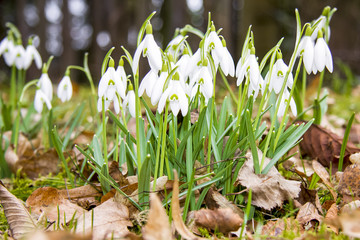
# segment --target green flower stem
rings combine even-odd
[[[161,144],[160,143],[162,134],[163,124],[163,119],[161,116],[159,126],[159,131],[157,141],[156,156],[155,158],[156,160],[154,174],[153,187],[153,191],[155,191],[157,178],[158,176],[159,169],[160,157],[160,148]]]
[[[164,120],[162,127],[164,128],[162,128],[161,149],[160,167],[159,175],[160,177],[163,176],[163,171],[165,159],[166,145],[166,132],[167,126],[168,110],[169,104],[170,103],[166,102]],[[169,178],[172,172],[168,172]],[[168,163],[167,164],[168,166]]]
[[[237,118],[237,122],[236,126],[239,126],[241,122],[241,116],[245,102],[246,96],[247,96],[248,88],[250,83],[250,79],[247,75],[246,80],[246,82],[243,90],[241,94],[241,85],[240,83],[239,92],[239,102],[237,111],[238,115]],[[240,129],[239,130],[240,132]]]
[[[297,55],[298,50],[300,43],[300,38],[304,30],[301,30],[303,31],[297,33],[295,47],[294,51],[291,57],[289,66],[288,67],[288,71],[286,72],[284,80],[278,99],[281,100],[284,91],[291,71],[292,71]],[[260,171],[262,171],[262,169],[269,145],[271,136],[277,119],[277,115],[279,108],[280,104],[277,104],[273,119],[272,120],[268,135],[267,135],[263,154],[260,167]],[[298,17],[298,12],[296,11],[297,19]],[[298,29],[300,24],[298,19]],[[289,99],[291,99],[292,95],[290,94]],[[295,84],[293,84],[293,88],[295,88]],[[307,25],[305,23],[304,29]],[[284,115],[284,117],[286,113],[285,111]],[[276,145],[275,143],[274,146]]]
[[[306,74],[306,70],[307,69],[303,68],[302,79],[302,105],[305,106],[306,92],[306,84],[307,86],[306,79],[307,81]]]
[[[17,106],[17,116],[15,120],[15,128],[13,134],[14,142],[13,140],[14,148],[14,152],[17,153],[18,141],[19,134],[20,122],[21,113],[20,110],[20,104],[18,101]]]
[[[176,157],[177,149],[177,136],[176,132],[177,126],[177,121],[175,121],[177,117],[173,115],[172,121],[173,125],[173,133],[174,149],[174,154]]]
[[[107,140],[106,127],[105,104],[105,99],[103,95],[102,100],[102,124],[103,130],[102,128],[103,144],[103,148],[104,162],[107,169],[108,169],[108,159],[107,154],[108,156],[107,149]]]
[[[42,140],[45,151],[49,149],[49,138],[47,137],[48,135],[48,126],[47,119],[49,114],[49,110],[47,108],[42,111],[42,121],[43,133]]]
[[[285,109],[284,114],[284,116],[286,116],[287,113],[290,105],[290,101],[293,95],[296,85],[300,70],[302,61],[302,55],[299,60],[298,65],[294,79],[293,86],[290,92],[289,98],[287,100]],[[278,130],[277,133],[274,144],[274,151],[276,147],[279,140],[280,136],[282,132],[282,128],[285,127],[285,121],[286,117],[284,117],[283,117]]]
[[[17,86],[17,96],[20,96],[21,93],[25,83],[26,70],[19,69],[17,72],[17,79],[18,77]]]
[[[319,82],[317,93],[317,99],[319,100],[320,98],[321,90],[323,82],[324,77],[325,69],[320,73]]]
[[[146,149],[141,149],[140,136],[139,124],[140,124],[139,118],[141,117],[140,100],[138,95],[139,81],[139,76],[137,73],[134,78],[135,91],[135,110],[136,128],[136,145],[137,161],[138,173],[140,173],[141,169],[142,162],[141,155],[142,157],[141,151],[143,151]]]
[[[207,170],[209,174],[211,171],[211,163],[210,165],[211,159],[211,143],[213,123],[215,104],[216,80],[216,71],[213,67],[212,70],[212,72],[214,80],[213,87],[213,94],[211,104],[210,115],[209,134],[208,139],[207,158],[207,163],[208,167]]]
[[[229,84],[229,83],[226,77],[221,69],[222,68],[219,68],[220,72],[220,74],[227,89],[228,89],[228,93],[229,92],[232,99],[235,103],[236,104],[238,104],[238,100],[237,100],[235,95]]]
[[[13,109],[15,108],[16,104],[16,89],[17,91],[16,82],[16,67],[14,64],[11,69],[10,90],[10,103]]]

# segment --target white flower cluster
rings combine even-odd
[[[304,38],[302,38],[299,46],[298,55],[303,54],[303,60],[305,68],[308,74],[320,72],[324,71],[325,66],[329,72],[333,72],[333,64],[332,55],[330,50],[324,38],[325,31],[327,18],[322,15],[314,22],[318,25],[311,27],[312,26],[307,27]],[[328,37],[330,37],[330,29],[331,28],[327,27]]]
[[[8,36],[3,39],[0,44],[0,56],[3,55],[6,64],[11,67],[11,66],[15,65],[17,69],[23,69],[27,70],[30,66],[34,59],[36,65],[39,70],[42,65],[42,61],[41,57],[39,53],[33,44],[31,39],[29,39],[29,44],[24,48],[20,40],[15,41],[13,35],[8,33]]]

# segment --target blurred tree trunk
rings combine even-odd
[[[47,38],[46,34],[47,22],[45,15],[45,1],[36,1],[36,6],[38,10],[39,14],[39,23],[36,27],[36,32],[40,39],[40,44],[38,48],[40,54],[44,62],[47,61],[48,55],[46,49],[46,42]]]
[[[60,62],[61,66],[59,66],[59,72],[63,71],[65,74],[65,71],[68,65],[76,65],[78,61],[77,60],[76,58],[74,49],[72,48],[71,27],[71,15],[69,11],[68,0],[64,0],[63,3],[63,7],[62,11],[63,13],[62,28],[63,50],[62,59]]]
[[[104,56],[103,57],[103,52],[98,45],[96,39],[99,32],[104,29],[104,22],[106,19],[104,12],[103,5],[104,7],[104,2],[96,0],[90,0],[89,2],[90,12],[89,17],[90,15],[90,22],[93,27],[93,31],[91,43],[89,53],[90,51],[89,58],[89,68],[91,69],[92,77],[93,75],[94,84],[98,84],[97,83],[100,78],[101,71],[101,67]]]

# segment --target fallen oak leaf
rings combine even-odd
[[[189,240],[192,240],[201,239],[196,236],[191,232],[189,230],[185,225],[182,219],[181,214],[179,198],[179,188],[178,175],[175,169],[174,171],[174,175],[173,192],[171,204],[173,221],[176,231],[180,234],[182,238]]]
[[[124,205],[116,201],[114,198],[108,200],[100,205],[78,217],[77,222],[76,233],[93,233],[93,240],[107,239],[113,237],[114,239],[123,237],[130,232],[127,227],[131,227],[132,225],[131,221],[129,221],[129,212],[128,208]]]
[[[243,218],[242,220],[239,215],[235,213],[230,208],[226,208],[224,209],[217,209],[213,210],[209,209],[201,209],[197,211],[195,211],[194,215],[196,224],[201,227],[208,228],[212,230],[217,230],[225,234],[228,234],[229,232],[238,230],[243,222]]]
[[[300,146],[301,150],[304,155],[308,155],[313,159],[317,158],[322,165],[329,168],[332,164],[333,175],[338,168],[338,162],[340,154],[343,139],[339,136],[320,126],[313,123],[303,136],[303,141],[300,142]],[[343,164],[344,168],[350,164],[349,159],[350,154],[360,152],[360,149],[358,148],[352,143],[349,140],[346,146],[344,160]]]
[[[5,216],[8,222],[13,239],[19,239],[32,232],[39,228],[38,227],[36,222],[25,207],[22,202],[18,199],[6,189],[2,182],[0,180],[0,202],[3,207]]]
[[[282,206],[282,204],[285,200],[292,199],[298,197],[300,190],[300,185],[301,183],[297,181],[287,180],[279,173],[277,169],[273,166],[267,174],[255,174],[254,170],[252,154],[250,153],[246,154],[247,159],[241,168],[238,174],[237,180],[240,184],[248,189],[252,189],[252,199],[251,204],[265,209],[270,210],[278,206]],[[264,166],[266,166],[270,161],[267,157],[264,160]],[[262,153],[258,148],[258,154],[260,160],[262,157]]]
[[[338,216],[338,208],[336,204],[337,203],[333,203],[327,212],[324,219],[325,223],[329,222],[333,219],[336,219]],[[337,227],[332,224],[328,223],[327,225],[331,230],[337,234],[338,234],[339,231]]]
[[[171,228],[169,223],[169,219],[165,211],[159,198],[156,194],[154,194],[154,193],[150,195],[150,208],[148,216],[148,220],[143,230],[143,239],[146,240],[169,240],[173,239]]]
[[[57,189],[52,187],[43,187],[37,189],[30,195],[26,201],[26,206],[30,208],[33,214],[41,215],[41,214],[45,213],[46,217],[51,221],[58,221],[60,218],[60,224],[65,224],[65,217],[70,220],[72,216],[79,216],[81,213],[87,211],[82,208],[76,204],[72,203],[67,198],[66,192]]]
[[[304,226],[311,222],[311,221],[315,220],[320,223],[322,222],[323,218],[318,212],[314,204],[313,204],[309,202],[305,204],[300,208],[298,213],[296,217],[296,220],[298,220],[300,224]]]

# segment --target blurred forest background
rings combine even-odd
[[[295,18],[294,9],[298,7],[303,24],[316,18],[322,13],[322,9],[327,5],[338,8],[331,21],[331,32],[330,45],[335,63],[339,60],[349,65],[355,74],[360,74],[360,0],[255,0],[123,0],[0,0],[0,39],[4,38],[6,34],[5,22],[12,22],[18,27],[23,37],[23,42],[27,44],[27,38],[32,34],[38,35],[40,39],[38,48],[44,62],[51,55],[56,56],[48,72],[54,83],[58,83],[62,77],[68,65],[82,65],[84,53],[89,52],[89,64],[96,84],[100,76],[101,64],[106,53],[112,46],[117,47],[112,55],[117,62],[119,58],[123,53],[120,46],[124,46],[133,54],[135,50],[137,33],[146,17],[153,11],[157,12],[152,21],[156,41],[162,46],[166,46],[173,36],[175,29],[190,24],[204,31],[207,23],[208,12],[212,12],[212,19],[215,23],[216,28],[223,28],[222,34],[225,38],[229,49],[236,63],[239,58],[245,34],[251,23],[255,38],[256,55],[262,58],[267,51],[276,44],[281,37],[286,37],[281,47],[287,63],[294,45],[295,31]],[[7,80],[10,70],[0,59],[0,84]],[[29,80],[39,77],[41,72],[33,65],[27,74]],[[81,73],[74,73],[70,76],[77,82],[85,82],[85,76]],[[194,49],[198,46],[198,37],[190,36]]]

